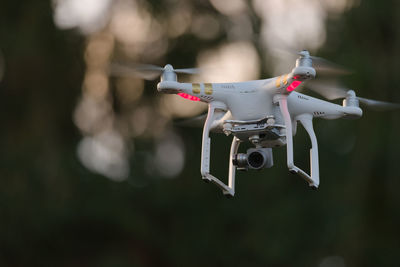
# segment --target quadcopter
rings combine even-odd
[[[135,68],[140,71],[152,70],[161,74],[161,78],[156,88],[160,93],[175,94],[192,101],[201,101],[208,104],[208,111],[203,128],[200,171],[203,180],[213,183],[221,189],[224,195],[232,198],[235,193],[235,180],[236,170],[244,170],[269,168],[273,166],[273,148],[277,147],[286,146],[287,160],[287,167],[291,173],[297,174],[305,180],[312,189],[318,188],[320,181],[317,138],[313,128],[313,118],[330,119],[340,118],[353,119],[360,118],[363,112],[359,105],[361,103],[367,106],[378,109],[398,109],[400,105],[386,102],[368,99],[356,96],[355,91],[342,88],[326,88],[322,85],[315,84],[310,88],[330,100],[343,98],[342,106],[297,92],[296,88],[316,77],[317,68],[313,65],[313,61],[321,61],[319,57],[312,57],[308,51],[304,50],[299,53],[294,67],[291,72],[280,76],[267,79],[228,83],[182,83],[177,81],[177,73],[195,74],[197,69],[174,69],[169,63],[164,67],[149,65],[143,65]],[[210,132],[215,132],[233,136],[230,151],[228,184],[225,183],[210,173],[210,163],[211,141]],[[294,164],[293,137],[296,133],[298,121],[304,127],[311,141],[310,158],[310,171],[306,172]],[[250,142],[253,147],[248,149],[245,153],[238,153],[239,145],[244,142]],[[128,71],[122,66],[117,66],[120,72]]]

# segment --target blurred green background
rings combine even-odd
[[[321,187],[313,192],[301,178],[289,174],[285,165],[285,148],[274,150],[275,167],[259,172],[238,173],[236,195],[233,199],[225,199],[217,187],[201,182],[200,171],[201,129],[174,127],[172,122],[179,117],[200,114],[205,108],[174,96],[160,96],[155,91],[157,80],[145,81],[135,77],[110,77],[107,72],[111,62],[118,61],[160,64],[172,63],[174,67],[213,66],[222,73],[208,72],[202,77],[182,77],[183,80],[225,81],[264,78],[289,71],[295,62],[273,52],[275,48],[286,47],[303,48],[354,70],[354,74],[342,79],[361,96],[400,103],[400,26],[400,2],[392,0],[289,1],[267,0],[241,1],[119,0],[65,0],[43,1],[0,1],[0,266],[309,266],[332,267],[357,266],[398,266],[400,250],[400,176],[398,171],[400,120],[400,112],[376,112],[364,110],[364,117],[358,120],[314,121],[320,149]],[[226,178],[230,138],[215,136],[212,148],[212,166],[216,175]],[[295,157],[300,166],[307,167],[309,155],[307,135],[299,128],[295,141]]]

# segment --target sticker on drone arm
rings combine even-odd
[[[277,78],[275,82],[275,84],[277,88],[281,87],[281,80],[282,76],[281,76],[277,77]]]
[[[286,74],[285,76],[284,74],[283,83],[285,86],[288,84],[288,78],[289,74]]]
[[[192,92],[195,94],[200,94],[201,89],[200,88],[200,84],[198,83],[192,83]]]
[[[206,95],[211,95],[213,92],[213,87],[211,83],[204,83],[204,91]]]

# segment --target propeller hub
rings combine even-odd
[[[305,50],[303,50],[298,53],[301,57],[309,57],[310,55],[309,51]]]
[[[171,64],[167,64],[166,66],[165,64],[164,71],[174,71],[173,66]]]
[[[351,90],[348,90],[346,93],[346,97],[356,97],[355,91]]]
[[[163,72],[161,76],[161,81],[177,81],[177,76],[171,64],[166,64],[168,65],[165,65]]]
[[[346,97],[343,101],[343,106],[346,107],[359,107],[359,102],[356,96],[355,91],[351,90],[348,90],[346,93]]]
[[[300,56],[296,61],[296,67],[308,67],[312,68],[312,57],[311,59],[309,52],[307,50],[303,50],[298,53]]]

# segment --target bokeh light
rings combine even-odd
[[[273,70],[275,75],[286,72],[293,66],[294,57],[288,54],[305,49],[315,53],[324,43],[326,39],[326,35],[325,22],[329,14],[333,13],[337,15],[349,8],[353,5],[353,0],[329,1],[287,0],[283,1],[277,0],[270,0],[266,1],[260,0],[253,0],[254,9],[263,21],[261,37],[265,45],[265,48],[272,52],[272,54],[277,54],[273,59],[274,66]],[[290,53],[276,53],[283,50]]]
[[[226,1],[222,0],[210,0],[211,4],[220,12],[225,15],[232,16],[237,15],[244,12],[246,8],[247,3],[243,0],[230,0],[228,5]]]
[[[78,146],[78,156],[81,161],[88,169],[117,181],[123,181],[129,176],[129,165],[127,156],[126,145],[122,137],[116,131],[103,131],[91,137],[87,136],[82,139]]]
[[[61,29],[65,29],[78,28],[84,33],[91,33],[99,30],[104,27],[108,20],[108,13],[111,7],[112,0],[53,0],[54,10],[54,20],[57,26]]]
[[[157,170],[159,174],[167,178],[172,178],[177,176],[183,169],[185,161],[185,149],[184,144],[180,136],[175,134],[172,132],[166,132],[156,143],[155,153],[154,157],[149,164],[154,166]]]
[[[198,59],[198,64],[202,71],[199,76],[199,80],[213,82],[237,82],[255,79],[259,77],[260,68],[260,64],[256,49],[250,42],[233,42],[225,44],[213,49],[207,50],[199,54]]]

